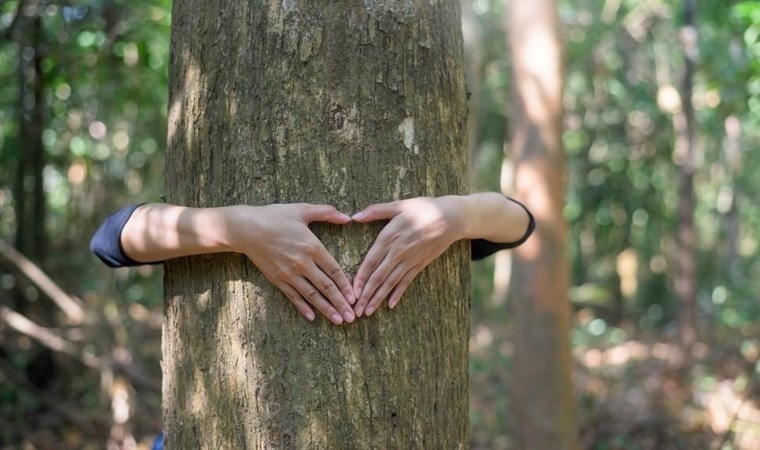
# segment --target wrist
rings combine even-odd
[[[473,216],[477,213],[477,208],[473,203],[471,196],[465,195],[453,195],[444,197],[451,206],[449,216],[450,230],[455,241],[463,239],[469,239],[474,232],[474,228],[477,222]]]
[[[462,195],[460,196],[455,196],[456,207],[455,210],[460,222],[460,231],[458,237],[460,239],[472,239],[472,236],[477,233],[477,225],[478,221],[476,216],[478,212],[475,199],[470,195]]]
[[[201,209],[197,209],[197,227],[202,235],[203,244],[212,252],[236,252],[239,247],[238,243],[238,239],[234,231],[238,228],[234,225],[238,222],[237,216],[238,212],[235,206],[223,207]]]

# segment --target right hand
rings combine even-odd
[[[355,320],[355,315],[352,306],[355,301],[353,288],[342,268],[308,227],[310,222],[326,222],[336,224],[346,224],[352,219],[329,205],[295,204],[274,204],[265,206],[236,206],[225,208],[224,214],[229,243],[232,251],[244,253],[271,283],[281,290],[303,316],[312,322],[315,317],[312,307],[318,310],[333,323],[337,325]]]

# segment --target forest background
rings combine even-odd
[[[760,259],[760,206],[752,194],[760,191],[760,132],[760,2],[721,0],[559,0],[565,58],[564,130],[568,193],[563,213],[569,225],[568,242],[571,288],[568,294],[574,325],[570,336],[579,436],[583,449],[752,449],[760,447],[760,301]],[[109,270],[88,251],[89,236],[108,213],[130,203],[162,199],[171,2],[138,0],[22,1],[0,1],[0,448],[146,448],[161,427],[160,389],[161,267]],[[509,192],[512,187],[509,136],[511,83],[506,0],[462,1],[470,112],[469,133],[473,189]],[[512,352],[507,304],[511,256],[507,251],[474,265],[470,367],[471,446],[475,449],[511,449],[511,414],[526,405],[510,403],[509,380]],[[693,309],[679,298],[679,234],[685,225],[679,213],[686,160],[682,150],[683,115],[690,110],[694,113],[693,177],[690,184],[695,200],[689,209],[696,240],[688,259],[696,263]],[[693,324],[699,337],[684,357],[679,329]],[[683,11],[694,5],[693,26]],[[684,79],[693,80],[684,96]]]

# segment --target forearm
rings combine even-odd
[[[530,222],[530,218],[526,210],[520,205],[501,194],[492,192],[486,192],[467,195],[462,197],[464,205],[462,209],[467,225],[464,238],[471,239],[483,239],[497,243],[510,243],[518,241],[526,235]]]
[[[143,205],[136,209],[123,228],[120,239],[122,249],[127,256],[138,262],[156,262],[184,256],[230,251],[226,236],[226,227],[224,221],[225,208],[193,208],[164,204],[155,203]]]

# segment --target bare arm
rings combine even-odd
[[[213,208],[203,209],[156,203],[142,205],[135,210],[125,225],[120,238],[122,248],[127,256],[136,261],[146,263],[157,262],[184,256],[224,252],[233,250],[224,222],[224,208]]]
[[[519,204],[498,193],[486,192],[459,197],[463,205],[462,209],[467,229],[463,238],[468,239],[485,239],[489,241],[500,243],[510,243],[515,242],[523,238],[529,225],[529,217],[527,211]]]
[[[317,221],[341,224],[349,222],[350,218],[329,205],[293,204],[258,206],[235,206],[215,208],[192,208],[163,204],[145,204],[136,209],[122,230],[121,246],[127,256],[138,262],[156,262],[183,256],[224,252],[244,253],[270,281],[279,288],[307,319],[314,320],[314,313],[310,305],[316,308],[335,324],[354,321],[355,315],[350,305],[354,303],[353,289],[344,272],[308,227],[309,223]]]

